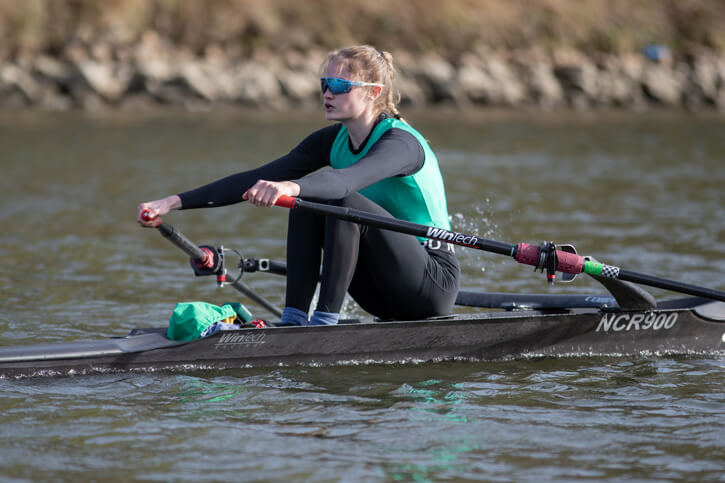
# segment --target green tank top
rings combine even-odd
[[[371,148],[388,129],[399,128],[413,135],[424,149],[424,162],[422,168],[412,175],[387,178],[361,190],[360,193],[386,210],[396,218],[424,225],[432,225],[439,228],[450,229],[450,225],[444,186],[437,159],[431,148],[421,134],[403,121],[392,118],[386,118],[378,123],[374,128],[364,148],[357,155],[351,152],[349,146],[349,137],[347,129],[343,126],[334,141],[330,155],[331,166],[336,169],[346,168],[363,158]],[[421,242],[426,238],[418,237]]]

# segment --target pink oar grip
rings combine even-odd
[[[275,205],[285,207],[291,209],[293,209],[295,205],[296,199],[297,198],[293,197],[282,195],[275,203]]]
[[[540,250],[538,246],[533,245],[525,243],[519,243],[516,248],[515,260],[520,263],[535,266],[537,266],[539,258],[539,252]]]
[[[575,254],[558,250],[556,251],[557,257],[557,270],[563,273],[578,274],[583,271],[584,263],[584,257]]]
[[[577,274],[582,272],[584,264],[584,260],[582,256],[558,250],[556,251],[557,259],[557,271],[568,273]],[[518,243],[516,250],[515,260],[520,263],[531,265],[536,267],[539,260],[540,247],[525,243]]]

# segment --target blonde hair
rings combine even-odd
[[[383,84],[381,95],[376,99],[375,104],[378,114],[384,113],[401,120],[397,105],[400,100],[400,95],[393,83],[395,76],[395,71],[392,54],[375,48],[369,45],[360,45],[347,47],[330,52],[323,64],[321,70],[324,74],[330,64],[334,62],[337,66],[339,71],[346,70],[349,74],[352,80],[378,84]]]

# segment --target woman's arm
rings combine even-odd
[[[245,193],[261,179],[280,181],[298,178],[329,164],[329,156],[330,148],[341,126],[338,124],[321,129],[311,134],[288,154],[261,167],[226,177],[193,190],[152,201],[141,203],[137,208],[137,222],[144,227],[154,227],[156,222],[147,220],[162,216],[173,210],[207,207],[223,206],[243,201]],[[298,193],[299,189],[296,183],[287,183],[283,194]],[[266,206],[267,201],[263,193],[258,200],[256,192],[251,201]],[[141,215],[147,211],[146,217]]]
[[[301,179],[293,180],[300,186],[300,196],[323,199],[339,199],[384,179],[396,176],[407,176],[413,174],[422,168],[425,158],[423,148],[413,135],[401,129],[394,128],[385,132],[364,157],[349,167],[342,169],[327,170],[312,174]]]
[[[182,209],[223,206],[244,201],[243,195],[259,180],[276,181],[285,181],[300,178],[324,166],[329,165],[329,152],[335,137],[340,128],[339,124],[324,128],[313,133],[286,155],[258,168],[228,176],[198,188],[179,194]]]

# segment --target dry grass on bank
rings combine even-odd
[[[572,48],[586,52],[618,53],[642,49],[643,45],[655,42],[669,45],[675,53],[695,52],[704,48],[725,53],[725,0],[367,0],[363,2],[344,2],[333,0],[0,0],[0,59],[12,58],[23,52],[43,52],[60,55],[68,44],[107,42],[114,45],[133,44],[145,31],[154,30],[174,43],[200,54],[210,43],[244,56],[259,51],[326,49],[354,43],[370,43],[389,50],[405,50],[413,53],[434,50],[451,57],[472,49],[515,50]]]

